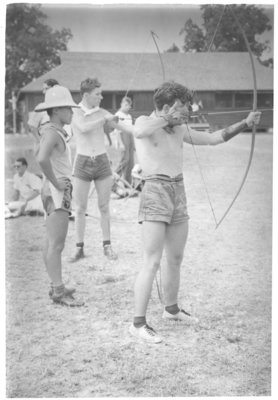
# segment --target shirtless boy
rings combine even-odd
[[[191,93],[186,87],[171,81],[163,84],[155,91],[154,96],[155,111],[148,117],[142,116],[137,119],[134,128],[137,156],[145,178],[145,184],[142,192],[139,213],[139,221],[142,225],[143,240],[144,262],[135,282],[135,314],[133,323],[128,330],[132,335],[152,343],[159,343],[163,339],[146,323],[146,312],[151,293],[153,281],[160,264],[163,251],[165,248],[167,264],[162,283],[163,287],[165,306],[162,317],[171,320],[190,320],[190,315],[178,306],[178,294],[180,279],[180,269],[188,233],[188,222],[187,205],[182,173],[183,169],[183,142],[198,145],[218,145],[226,142],[245,129],[259,123],[261,112],[251,112],[246,119],[226,128],[211,133],[195,131],[187,126],[189,104],[191,100]]]

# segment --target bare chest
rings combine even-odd
[[[149,140],[149,145],[169,152],[172,150],[182,149],[183,145],[183,136],[181,132],[173,131],[174,130],[167,132],[163,129],[155,133],[155,134],[148,138]]]

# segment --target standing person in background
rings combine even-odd
[[[191,111],[194,113],[198,113],[199,111],[199,106],[196,100],[195,100],[190,104],[191,108]],[[194,115],[196,116],[191,116],[191,117],[193,121],[193,123],[198,123],[199,121],[199,115]]]
[[[72,108],[77,106],[74,102],[68,89],[61,86],[56,85],[46,91],[45,102],[38,105],[34,111],[46,111],[49,117],[50,121],[41,128],[41,139],[37,158],[41,168],[49,183],[46,193],[42,190],[42,198],[45,211],[47,215],[45,224],[46,226],[47,240],[44,252],[44,260],[50,280],[51,288],[49,294],[54,303],[70,306],[80,306],[84,303],[78,301],[73,298],[74,289],[65,287],[62,277],[62,252],[64,247],[68,229],[69,217],[71,210],[72,186],[71,181],[72,167],[70,150],[66,140],[68,136],[67,132],[63,128],[65,124],[70,124],[73,115]]]
[[[118,257],[112,248],[110,233],[110,209],[109,209],[111,190],[113,181],[111,168],[105,145],[105,138],[104,125],[107,124],[110,128],[129,131],[125,125],[118,123],[118,117],[99,107],[102,99],[101,83],[95,78],[88,78],[81,82],[80,89],[82,99],[79,105],[79,109],[75,110],[72,122],[72,128],[76,143],[76,155],[73,168],[74,184],[73,186],[74,190],[73,194],[75,205],[76,252],[70,261],[74,262],[84,257],[84,245],[85,227],[86,223],[85,216],[87,208],[88,198],[91,182],[94,181],[98,200],[98,206],[100,213],[100,219],[102,234],[103,251],[105,256],[111,260],[116,260]]]
[[[130,184],[132,183],[132,177],[131,173],[134,166],[134,156],[135,146],[134,141],[133,134],[123,131],[115,130],[117,137],[118,146],[121,150],[121,158],[119,164],[116,169],[115,172],[123,178]],[[128,126],[132,126],[132,117],[129,113],[132,105],[132,102],[130,98],[125,96],[122,100],[120,109],[114,114],[119,117],[119,121],[123,124]]]
[[[46,111],[38,112],[34,111],[30,113],[30,116],[28,121],[28,125],[29,129],[36,141],[36,143],[39,143],[40,139],[40,130],[43,125],[48,122],[49,122],[49,117]],[[59,85],[58,81],[54,79],[48,79],[44,81],[42,89],[43,94],[45,95],[47,90],[56,85]]]

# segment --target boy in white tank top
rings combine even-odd
[[[44,252],[44,260],[50,280],[51,290],[50,288],[49,295],[53,302],[69,306],[82,306],[84,303],[73,298],[74,289],[65,287],[62,277],[62,269],[61,258],[68,229],[69,215],[71,211],[71,199],[72,195],[71,172],[72,168],[71,164],[69,147],[67,143],[67,133],[63,128],[65,124],[70,124],[73,114],[72,107],[78,107],[74,102],[68,89],[57,85],[47,91],[45,97],[45,102],[38,105],[34,111],[46,111],[50,117],[50,122],[44,125],[37,158],[42,170],[49,184],[48,190],[45,193],[42,189],[42,198],[44,207],[47,215],[46,222],[47,243]]]
[[[127,126],[118,122],[119,118],[99,106],[103,98],[101,84],[97,78],[88,78],[80,83],[80,91],[82,98],[79,109],[75,110],[72,122],[72,129],[76,142],[76,154],[73,168],[74,186],[75,218],[76,244],[76,248],[74,256],[69,261],[75,262],[85,257],[84,248],[86,221],[85,217],[86,213],[89,193],[92,180],[96,190],[100,215],[100,222],[102,233],[102,243],[104,256],[111,260],[116,260],[118,257],[112,246],[111,240],[110,217],[110,198],[113,181],[110,161],[106,151],[104,126],[107,124],[110,128],[117,129],[121,131],[132,133],[132,126]]]

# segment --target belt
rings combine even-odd
[[[106,153],[101,153],[103,154],[99,154],[95,156],[86,155],[82,154],[78,154],[78,156],[80,156],[92,159],[93,160],[95,160],[108,154]]]
[[[157,181],[155,180],[161,181],[174,182],[178,182],[183,181],[183,174],[180,174],[174,177],[171,177],[167,175],[161,174],[153,174],[155,175],[150,175],[143,178],[144,181]]]

